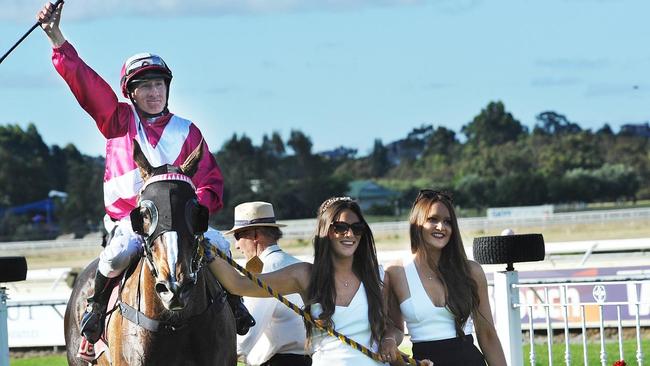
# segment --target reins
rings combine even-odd
[[[325,331],[332,336],[336,337],[344,343],[361,352],[365,355],[379,362],[384,362],[379,354],[373,351],[342,334],[338,332],[331,327],[326,327],[313,320],[312,315],[307,313],[296,305],[291,302],[274,290],[267,284],[252,273],[237,263],[231,258],[227,256],[224,252],[214,246],[210,246],[220,257],[243,274],[258,286],[262,288],[289,308],[319,329]],[[400,352],[400,356],[405,363],[411,365],[420,366],[421,362],[410,357]],[[204,248],[201,244],[200,248]]]
[[[122,316],[129,321],[149,331],[154,332],[164,331],[171,333],[182,329],[196,319],[203,316],[215,306],[221,307],[226,303],[225,294],[222,287],[220,292],[214,295],[208,294],[206,308],[201,312],[192,315],[178,323],[171,321],[155,319],[148,317],[140,310],[142,278],[143,273],[147,264],[145,257],[144,261],[139,261],[127,270],[132,274],[137,269],[139,269],[138,274],[136,298],[136,307],[130,305],[122,300],[122,289],[124,288],[128,275],[126,272],[120,284],[116,308],[111,311],[119,308]],[[207,291],[207,280],[204,279],[205,285]]]

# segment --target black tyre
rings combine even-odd
[[[11,282],[22,281],[26,279],[27,265],[25,257],[0,257],[0,282]]]
[[[512,270],[512,263],[523,262],[542,261],[545,256],[545,251],[544,240],[542,234],[520,234],[516,235],[492,236],[475,238],[473,242],[473,254],[476,261],[482,264],[508,264],[507,270]]]

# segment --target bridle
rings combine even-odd
[[[192,235],[192,245],[193,249],[190,272],[190,279],[195,283],[199,271],[203,252],[199,250],[201,240],[204,240],[203,233],[208,229],[208,211],[206,207],[199,204],[196,194],[196,188],[189,177],[180,173],[164,173],[155,175],[147,180],[140,191],[138,198],[138,206],[132,210],[130,215],[133,231],[141,235],[144,241],[144,255],[153,276],[157,277],[159,272],[153,259],[153,247],[156,239],[168,232],[175,232],[180,236],[184,234]],[[174,203],[184,205],[184,209],[179,207],[174,207]]]

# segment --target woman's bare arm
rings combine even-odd
[[[275,291],[280,294],[299,293],[304,300],[307,296],[311,267],[309,263],[301,262],[289,266],[274,272],[256,275],[260,280],[267,284]],[[224,287],[230,292],[241,296],[258,297],[272,297],[269,293],[248,278],[241,274],[227,262],[220,257],[216,257],[209,265],[210,270]]]

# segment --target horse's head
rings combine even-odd
[[[202,155],[202,142],[179,168],[168,164],[157,167],[152,167],[135,139],[133,156],[143,178],[144,184],[138,197],[138,207],[131,212],[131,220],[134,231],[145,238],[145,253],[149,267],[155,279],[155,288],[165,308],[172,310],[180,310],[185,307],[190,293],[196,281],[198,268],[198,239],[208,228],[208,209],[198,203],[194,185],[190,179],[196,171]]]

